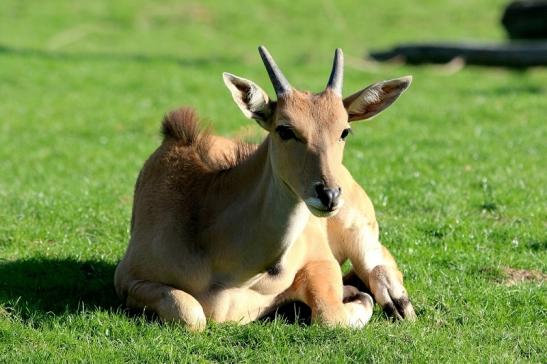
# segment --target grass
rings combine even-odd
[[[499,18],[504,1],[425,1],[420,6],[401,0],[371,4],[348,1],[306,1],[244,2],[118,1],[71,2],[67,1],[29,2],[3,0],[0,21],[0,362],[124,362],[201,362],[205,361],[252,362],[546,362],[547,295],[545,285],[536,281],[505,285],[507,268],[544,272],[547,268],[546,205],[547,129],[545,124],[547,71],[541,68],[522,71],[468,67],[452,75],[441,67],[414,67],[398,65],[367,66],[359,60],[365,51],[408,40],[504,40]],[[344,47],[347,59],[345,90],[347,94],[377,80],[414,74],[414,85],[394,107],[370,123],[357,125],[346,150],[345,163],[375,202],[384,243],[392,250],[406,275],[406,283],[420,318],[417,323],[390,323],[377,309],[370,324],[362,332],[277,322],[256,322],[244,327],[211,324],[204,334],[190,334],[183,329],[124,314],[113,291],[112,274],[127,242],[133,183],[141,164],[159,142],[159,121],[164,112],[182,104],[194,105],[218,132],[230,136],[253,124],[241,116],[220,79],[224,70],[252,79],[271,90],[255,46],[266,43],[293,84],[302,89],[320,90],[327,80],[333,48]]]

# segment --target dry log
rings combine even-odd
[[[497,44],[453,43],[408,44],[398,46],[390,50],[370,53],[371,58],[378,61],[386,61],[394,59],[402,60],[410,64],[435,63],[447,63],[458,57],[463,59],[467,64],[521,68],[533,66],[547,66],[547,41],[545,42],[534,42]]]

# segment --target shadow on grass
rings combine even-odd
[[[0,262],[0,303],[10,306],[15,306],[23,307],[30,312],[51,312],[56,313],[75,312],[83,308],[117,309],[120,303],[114,291],[113,280],[115,265],[96,260],[78,261],[74,259],[60,259],[35,258],[10,262]]]
[[[207,57],[185,58],[179,57],[175,55],[165,54],[153,55],[155,54],[127,53],[97,52],[63,52],[40,49],[28,48],[19,48],[7,46],[0,44],[0,55],[11,55],[25,57],[43,58],[64,61],[108,61],[130,62],[143,63],[166,62],[172,62],[187,67],[198,67],[208,65],[221,63],[222,64],[240,62],[240,59],[233,57]]]
[[[57,314],[68,312],[72,313],[79,312],[82,308],[91,309],[97,308],[107,310],[115,310],[122,308],[121,303],[114,291],[113,280],[115,265],[103,261],[93,260],[80,261],[72,259],[33,258],[11,262],[0,262],[0,303],[8,306],[23,308],[23,315],[50,312]],[[269,321],[277,318],[291,323],[310,324],[311,310],[306,305],[299,303],[288,303],[272,313],[262,318],[263,321]],[[158,321],[157,315],[149,311],[121,309],[129,317],[137,317],[142,316],[151,321]]]
[[[275,320],[280,320],[290,324],[297,323],[301,325],[311,325],[311,310],[308,306],[303,303],[299,302],[291,302],[285,304],[278,308],[274,311],[260,318],[259,321],[267,322]]]

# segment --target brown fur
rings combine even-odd
[[[174,142],[177,148],[181,146],[192,148],[189,150],[181,149],[177,149],[177,152],[194,154],[196,158],[204,163],[210,168],[211,172],[226,170],[232,168],[248,158],[256,149],[257,145],[237,141],[233,141],[211,135],[209,131],[203,129],[200,125],[200,121],[197,113],[193,108],[187,107],[182,107],[167,114],[164,118],[162,122],[161,132],[164,137],[164,143]],[[214,145],[220,141],[220,146]]]

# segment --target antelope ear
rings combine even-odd
[[[233,99],[246,117],[254,119],[264,128],[268,130],[267,125],[273,113],[273,105],[265,91],[252,81],[225,72],[223,75],[224,82],[231,93]]]
[[[400,78],[381,82],[373,84],[363,89],[344,99],[343,102],[349,116],[349,121],[369,119],[373,117],[391,105],[410,85],[412,81],[412,76],[407,76]]]

